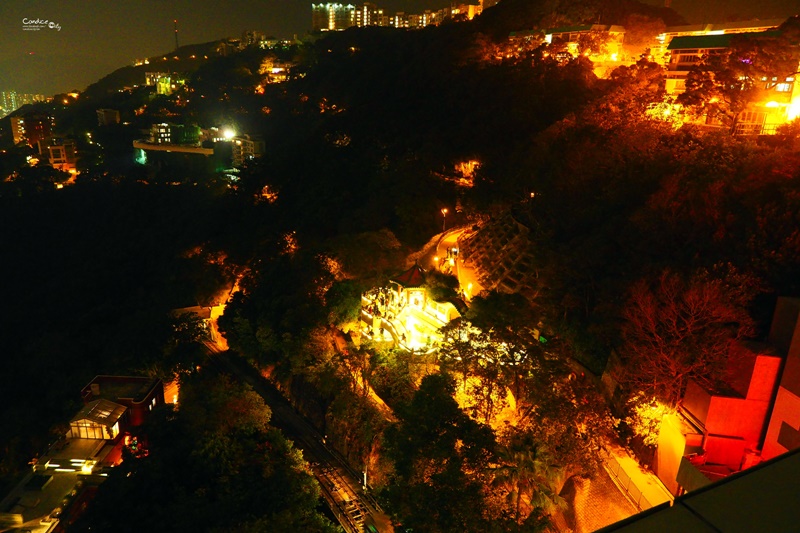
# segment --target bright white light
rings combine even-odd
[[[236,134],[233,130],[229,128],[225,128],[223,131],[223,137],[227,140],[231,140]]]
[[[789,121],[796,119],[800,114],[800,97],[795,97],[789,107],[787,113],[787,117]]]

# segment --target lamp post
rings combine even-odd
[[[446,224],[446,215],[448,211],[448,209],[447,208],[443,208],[442,207],[441,212],[443,216],[443,228],[442,232],[446,231],[445,230]]]

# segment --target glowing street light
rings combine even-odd
[[[448,211],[448,209],[447,208],[443,208],[442,207],[441,212],[443,216],[443,232],[445,231],[446,223],[446,215]]]

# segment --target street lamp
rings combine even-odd
[[[448,211],[448,209],[447,208],[443,208],[442,207],[441,212],[443,216],[443,228],[442,232],[446,231],[445,230],[446,224],[446,215]]]

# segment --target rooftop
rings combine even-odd
[[[664,504],[598,531],[603,533],[620,532],[624,533],[674,531],[706,532],[723,531],[727,533],[750,532],[756,531],[787,532],[797,531],[797,494],[800,489],[800,449],[797,449],[675,499],[672,505]]]
[[[776,37],[780,35],[780,32],[772,30],[768,31],[747,33],[737,33],[679,36],[672,39],[667,48],[668,50],[683,49],[702,49],[727,48],[730,44],[732,39],[746,39],[766,37]]]
[[[87,385],[82,389],[82,396],[86,398],[93,393],[93,384],[97,391],[94,396],[107,399],[112,401],[127,400],[131,400],[135,402],[142,402],[158,384],[159,379],[139,376],[118,376],[98,375]]]

